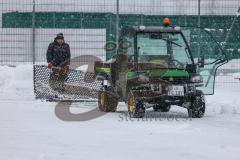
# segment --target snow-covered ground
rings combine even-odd
[[[201,119],[187,119],[187,114],[186,110],[178,107],[173,107],[169,113],[165,114],[165,118],[157,119],[146,118],[142,120],[132,120],[125,116],[126,108],[124,104],[119,104],[119,109],[117,113],[110,113],[95,119],[89,121],[79,122],[68,122],[58,119],[55,113],[55,107],[56,103],[44,102],[34,99],[32,76],[32,65],[22,65],[15,67],[0,66],[0,160],[53,160],[116,159],[122,160],[135,159],[163,159],[184,160],[189,159],[210,160],[215,159],[228,160],[239,159],[240,145],[240,97],[240,81],[234,85],[229,85],[218,83],[214,96],[207,96],[207,108],[206,115]],[[78,103],[74,103],[71,108],[72,113],[81,113],[95,108],[97,104]],[[221,75],[216,80],[221,82]],[[228,75],[227,78],[232,78],[235,76]]]

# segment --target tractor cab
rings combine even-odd
[[[139,63],[139,64],[148,63],[162,65],[162,67],[176,69],[185,69],[189,65],[193,65],[194,63],[191,51],[188,46],[186,40],[183,35],[178,28],[176,29],[171,27],[167,28],[159,27],[149,27],[141,26],[138,28],[127,28],[126,30],[134,29],[135,34],[133,33],[125,32],[120,42],[120,46],[119,53],[126,54],[128,57],[128,62]],[[125,46],[128,45],[128,47]]]

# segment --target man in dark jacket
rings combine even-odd
[[[49,44],[47,52],[47,56],[48,68],[51,69],[52,69],[53,65],[54,67],[69,68],[70,60],[71,56],[69,44],[65,43],[64,38],[62,33],[59,33],[52,43]]]
[[[48,64],[48,68],[52,70],[49,81],[50,87],[55,90],[64,91],[64,81],[67,79],[70,68],[69,69],[71,55],[69,46],[66,42],[65,44],[63,33],[59,33],[54,40],[55,41],[49,44],[46,56]]]

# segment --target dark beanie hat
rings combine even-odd
[[[56,37],[56,39],[64,39],[63,33],[58,33]]]

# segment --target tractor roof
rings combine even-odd
[[[129,26],[124,29],[125,31],[127,30],[131,32],[164,32],[175,33],[179,33],[181,32],[181,28],[180,27],[166,26],[168,27],[160,26]]]

